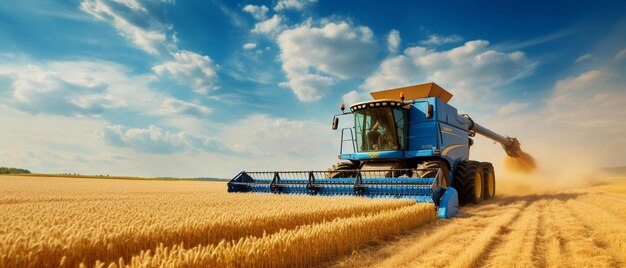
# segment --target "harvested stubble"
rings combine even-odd
[[[282,229],[292,229],[298,226],[328,221],[338,218],[351,217],[409,206],[415,201],[403,200],[380,200],[360,198],[330,198],[268,195],[228,194],[224,192],[225,183],[191,182],[125,181],[53,178],[14,178],[0,177],[0,267],[55,267],[60,266],[75,267],[81,262],[92,264],[99,260],[103,262],[115,262],[122,258],[128,259],[136,254],[162,245],[166,247],[183,243],[191,246],[216,244],[222,241],[236,240],[244,237],[275,233]]]
[[[218,245],[200,246],[186,250],[182,244],[169,248],[161,246],[153,253],[149,251],[143,252],[131,260],[130,267],[160,267],[164,266],[187,267],[251,267],[260,265],[270,267],[309,267],[332,258],[352,251],[367,242],[373,241],[409,230],[436,219],[433,204],[416,204],[411,206],[381,212],[374,214],[333,220],[333,221],[299,227],[293,230],[283,230],[272,235],[266,235],[262,237],[248,237],[232,242],[221,241]],[[124,262],[116,265],[124,266]]]
[[[398,240],[385,243],[379,248],[364,248],[336,260],[335,267],[536,267],[626,267],[626,215],[620,210],[626,203],[626,180],[608,181],[601,185],[546,193],[496,198],[489,203],[471,207],[464,207],[462,215],[451,220],[440,221],[417,228],[415,232]]]
[[[535,249],[534,244],[537,238],[541,214],[546,207],[547,201],[541,200],[529,205],[525,213],[521,214],[518,219],[508,226],[508,235],[495,238],[502,240],[497,251],[492,252],[486,265],[489,267],[533,267],[533,252]]]
[[[565,205],[569,208],[575,217],[575,221],[581,226],[584,226],[587,230],[587,235],[591,234],[598,238],[593,243],[600,246],[602,250],[610,253],[616,258],[620,260],[622,265],[626,264],[626,222],[623,218],[605,210],[599,209],[585,202],[574,200],[568,200]]]
[[[499,208],[497,212],[491,211],[484,211],[490,214],[481,215],[479,218],[456,218],[449,222],[450,224],[426,234],[415,243],[401,250],[396,254],[374,266],[377,267],[471,267],[483,251],[492,234],[508,224],[521,210],[526,204],[526,202],[518,202],[507,206]],[[428,255],[423,253],[428,251]]]

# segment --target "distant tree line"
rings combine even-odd
[[[0,167],[0,174],[30,174],[31,172],[29,170],[17,168],[5,167]]]

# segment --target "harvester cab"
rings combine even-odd
[[[475,204],[495,196],[495,176],[493,166],[489,163],[469,160],[469,149],[472,144],[472,137],[477,133],[501,143],[507,154],[516,158],[521,150],[517,139],[500,135],[475,123],[468,115],[459,115],[454,107],[448,104],[453,95],[433,82],[419,85],[374,92],[370,93],[374,100],[353,104],[348,112],[342,103],[341,113],[333,117],[332,129],[338,129],[339,117],[349,115],[353,117],[353,126],[342,129],[339,159],[343,160],[326,171],[256,172],[241,172],[228,183],[228,192],[259,192],[283,194],[332,195],[349,195],[380,198],[406,198],[421,202],[434,203],[438,208],[438,217],[449,218],[458,214],[458,205]]]

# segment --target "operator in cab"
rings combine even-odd
[[[380,119],[376,119],[375,123],[370,130],[368,134],[370,141],[373,150],[378,150],[382,148],[383,147],[387,147],[382,143],[386,140],[388,133],[387,134],[388,128],[385,123],[381,123],[385,121]]]
[[[389,120],[384,120],[387,118],[377,118],[374,124],[368,133],[368,138],[372,147],[371,149],[375,151],[380,150],[385,150],[396,149],[396,147],[393,141],[394,141],[391,135],[395,135],[392,133],[392,129],[389,125]]]
[[[355,112],[355,127],[357,135],[356,144],[360,152],[373,151],[399,150],[397,139],[396,128],[394,120],[393,110],[386,108],[374,108],[372,109],[366,109]]]

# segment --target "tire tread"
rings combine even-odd
[[[457,167],[455,171],[454,178],[453,187],[457,190],[459,199],[459,204],[462,206],[470,204],[476,204],[480,202],[479,198],[476,198],[474,192],[475,190],[474,177],[477,171],[480,166],[480,163],[476,161],[462,161]]]

